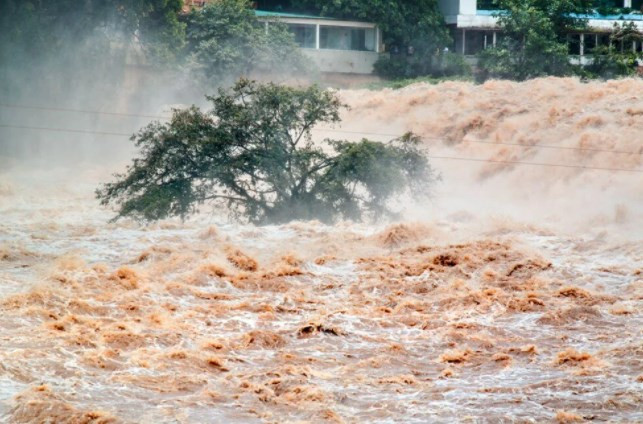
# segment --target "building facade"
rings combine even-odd
[[[496,45],[502,36],[495,15],[498,11],[493,9],[492,2],[483,0],[439,0],[439,5],[454,40],[453,48],[455,52],[472,57],[484,49]],[[636,12],[643,7],[643,0],[613,0],[613,8],[622,8],[620,13],[613,15],[605,15],[595,14],[584,16],[588,21],[588,27],[585,32],[568,34],[570,53],[575,61],[583,63],[594,47],[602,45],[610,45],[610,39],[609,34],[616,23],[621,24],[631,22],[643,33],[643,14]],[[641,52],[643,48],[642,41],[633,41],[628,45],[615,46],[618,48]]]
[[[374,65],[382,50],[382,35],[380,29],[373,23],[340,20],[331,18],[298,14],[271,12],[256,10],[255,15],[268,26],[276,22],[287,25],[294,35],[295,40],[299,45],[303,52],[315,65],[316,69],[324,73],[365,74],[372,74]]]

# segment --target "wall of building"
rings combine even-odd
[[[438,4],[439,4],[440,9],[445,16],[449,16],[461,14],[475,14],[477,9],[477,0],[439,0]]]
[[[302,49],[302,52],[314,62],[318,71],[322,72],[360,74],[371,74],[375,63],[379,57],[379,53],[364,51],[341,50],[319,49]]]
[[[477,0],[461,0],[459,1],[460,5],[460,14],[468,15],[472,14],[476,14],[477,8]]]
[[[439,0],[438,4],[440,9],[442,13],[446,17],[454,16],[459,14],[460,6],[460,2],[452,0]]]
[[[310,57],[319,72],[323,73],[372,74],[374,64],[378,59],[382,50],[381,40],[382,40],[381,30],[373,23],[287,16],[283,15],[279,17],[261,17],[267,26],[274,20],[289,25],[293,31],[304,30],[299,36],[295,36],[304,54]],[[361,33],[363,37],[354,38],[355,33]]]

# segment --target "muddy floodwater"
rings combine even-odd
[[[169,220],[146,226],[126,220],[111,224],[112,211],[99,208],[91,192],[122,164],[80,162],[74,171],[64,167],[30,168],[13,157],[0,175],[0,423],[252,423],[321,422],[352,423],[643,422],[643,174],[625,171],[641,169],[643,149],[643,81],[583,84],[574,80],[543,79],[521,84],[493,82],[480,86],[462,83],[412,87],[395,92],[346,91],[341,94],[353,108],[346,113],[344,130],[368,129],[381,133],[412,129],[425,137],[430,154],[514,161],[561,163],[625,170],[621,172],[487,163],[431,161],[443,177],[430,204],[416,205],[409,199],[405,220],[375,225],[340,223],[331,227],[310,221],[263,228],[234,224],[219,215],[201,215],[185,223]],[[558,150],[487,144],[500,142],[565,147]],[[629,153],[605,153],[598,149],[621,150]]]

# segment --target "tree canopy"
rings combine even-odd
[[[358,220],[373,219],[394,214],[390,200],[406,194],[426,195],[433,177],[432,169],[419,147],[417,137],[409,135],[384,143],[364,139],[356,143],[340,140],[312,141],[311,130],[319,123],[333,124],[340,121],[339,113],[343,105],[335,94],[317,87],[295,88],[272,84],[263,85],[247,80],[240,80],[232,89],[219,91],[218,95],[208,97],[213,109],[206,112],[195,107],[175,112],[169,123],[152,123],[132,137],[141,152],[125,173],[116,176],[116,181],[106,184],[97,190],[97,196],[104,205],[118,206],[118,218],[127,216],[150,221],[172,216],[187,217],[204,204],[226,209],[234,218],[260,224],[285,222],[294,219],[318,219],[328,223],[341,218]]]
[[[96,41],[96,36],[112,41],[119,38],[128,39],[136,35],[146,47],[151,46],[158,50],[161,46],[169,52],[175,53],[182,47],[184,35],[184,25],[179,22],[179,14],[183,4],[182,0],[89,0],[81,2],[70,0],[56,0],[52,1],[38,0],[24,1],[8,0],[0,3],[0,20],[3,29],[2,48],[15,50],[26,49],[26,53],[34,56],[57,55],[62,49],[78,48],[86,41]]]
[[[586,12],[591,2],[587,0],[498,0],[497,4],[501,10],[497,12],[498,23],[502,30],[502,36],[497,47],[484,50],[480,58],[480,68],[489,76],[497,78],[508,78],[522,80],[549,75],[564,75],[570,72],[566,37],[569,31],[583,29],[587,21],[577,17],[576,13]]]
[[[182,0],[86,0],[81,2],[70,0],[0,0],[0,26],[2,33],[0,40],[0,94],[4,97],[28,97],[41,98],[49,94],[60,99],[75,88],[83,86],[96,93],[96,86],[105,81],[113,81],[114,75],[123,72],[124,47],[136,43],[147,52],[151,62],[166,64],[173,62],[184,43],[185,25],[178,20],[182,5]]]
[[[275,21],[266,27],[264,23],[258,21],[248,0],[221,0],[207,5],[202,9],[193,11],[186,17],[187,29],[187,52],[190,69],[201,79],[216,85],[235,80],[240,76],[248,76],[253,73],[263,72],[278,75],[303,69],[305,61],[286,26]]]
[[[609,46],[597,46],[592,50],[593,60],[583,70],[583,76],[591,78],[616,78],[626,76],[632,76],[637,73],[638,61],[643,59],[643,54],[632,50],[629,46],[634,42],[639,43],[643,43],[643,35],[633,22],[620,24],[615,23],[609,37]]]

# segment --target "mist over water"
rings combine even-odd
[[[433,159],[432,164],[443,176],[429,205],[408,201],[403,222],[372,225],[348,223],[326,226],[313,222],[259,228],[228,223],[224,213],[204,213],[184,223],[171,219],[147,226],[126,220],[108,224],[113,212],[100,208],[92,192],[114,172],[122,172],[135,151],[127,137],[72,134],[2,128],[0,150],[0,415],[6,422],[225,422],[448,422],[474,420],[538,422],[579,418],[628,422],[642,421],[641,376],[643,174],[627,171],[643,169],[643,80],[582,83],[576,80],[547,78],[521,83],[491,81],[481,86],[459,82],[412,86],[396,91],[343,90],[339,94],[352,108],[344,113],[342,127],[314,135],[358,140],[362,135],[337,130],[396,135],[411,130],[422,136],[431,156],[567,165],[613,169],[599,170]],[[2,121],[32,126],[132,133],[149,119],[1,108]],[[95,104],[102,111],[160,114],[175,99],[161,95],[145,104],[125,101]],[[384,141],[389,135],[363,135]],[[534,145],[528,148],[491,143]]]
[[[374,133],[400,133],[410,130],[424,137],[431,155],[496,161],[567,165],[592,168],[623,169],[618,171],[473,162],[437,159],[432,162],[444,175],[444,182],[437,187],[436,204],[448,211],[461,209],[476,215],[494,215],[536,224],[560,224],[555,229],[587,230],[614,222],[634,230],[643,220],[643,179],[640,174],[625,171],[643,169],[643,82],[639,79],[584,83],[574,79],[546,78],[526,82],[490,81],[482,85],[452,82],[436,85],[415,85],[401,90],[372,93],[360,91],[344,92],[343,96],[353,108],[345,120],[345,129],[366,129]],[[641,234],[625,231],[636,238]]]

